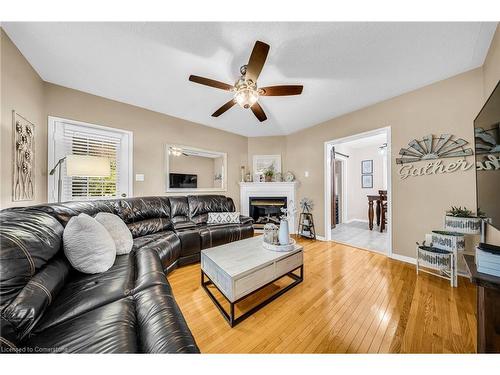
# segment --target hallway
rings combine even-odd
[[[369,230],[367,222],[357,221],[351,221],[353,222],[337,224],[336,228],[331,230],[331,241],[342,243],[352,246],[384,253],[387,253],[389,245],[389,236],[387,232],[381,233],[375,222],[373,230]]]

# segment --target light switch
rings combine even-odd
[[[309,177],[309,171],[305,171],[304,174],[305,177]]]
[[[144,181],[144,174],[136,174],[135,177],[135,181]]]

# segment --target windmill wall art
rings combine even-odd
[[[420,161],[433,160],[444,158],[473,156],[473,151],[470,147],[466,147],[468,142],[461,138],[453,139],[453,135],[447,134],[442,134],[438,136],[428,135],[419,140],[414,139],[409,143],[407,148],[402,148],[399,152],[400,158],[395,159],[397,164],[401,164],[412,163]]]

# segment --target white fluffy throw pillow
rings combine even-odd
[[[122,219],[118,216],[110,213],[100,212],[94,218],[105,227],[113,239],[116,247],[116,255],[128,254],[131,250],[133,246],[133,240],[132,235],[130,231],[127,226]]]
[[[82,214],[71,218],[65,228],[63,235],[63,240],[64,252],[71,265],[77,270],[84,273],[92,274],[104,272],[110,268],[114,263],[116,256],[116,248],[113,239],[105,227],[96,220],[88,215]]]

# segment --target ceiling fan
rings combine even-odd
[[[246,109],[250,108],[260,122],[264,122],[267,118],[262,108],[258,102],[259,96],[279,96],[300,95],[303,89],[303,85],[287,85],[264,87],[261,88],[257,86],[257,80],[266,60],[270,46],[264,42],[256,41],[247,65],[243,65],[240,69],[241,77],[235,82],[234,86],[218,81],[194,75],[190,75],[189,80],[196,83],[228,91],[234,93],[234,97],[213,113],[212,117],[218,117],[236,104]]]

